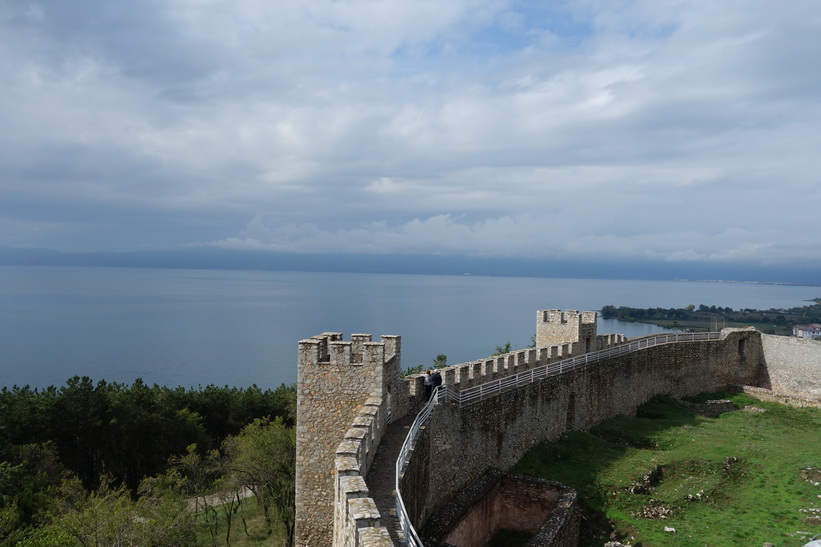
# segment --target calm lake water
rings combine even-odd
[[[640,307],[684,307],[690,304],[763,309],[802,306],[808,300],[821,296],[821,287],[707,282],[521,278],[371,274],[0,266],[0,385],[60,386],[72,375],[129,383],[136,379],[168,386],[224,385],[274,387],[296,381],[297,341],[322,332],[365,333],[402,335],[402,367],[431,363],[436,354],[445,353],[451,365],[484,357],[509,340],[515,349],[528,346],[535,329],[535,311],[542,308],[596,310],[605,305]],[[600,320],[599,333],[619,332],[631,337],[663,331],[658,327]]]

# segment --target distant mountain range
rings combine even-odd
[[[629,260],[555,260],[540,258],[455,256],[398,254],[310,254],[228,250],[215,248],[195,248],[183,250],[165,250],[130,252],[94,252],[70,253],[40,248],[21,248],[0,246],[0,265],[86,266],[105,267],[298,271],[451,275],[477,275],[522,277],[675,280],[706,280],[821,285],[821,273],[817,269],[773,266],[758,266],[696,262],[660,262]]]

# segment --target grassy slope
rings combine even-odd
[[[732,398],[740,408],[750,404],[767,410],[763,413],[744,411],[729,412],[716,419],[695,416],[673,400],[659,397],[640,408],[636,418],[618,417],[598,425],[590,433],[570,432],[559,442],[540,445],[529,452],[511,471],[556,480],[575,488],[591,510],[586,519],[585,545],[601,545],[612,532],[632,545],[653,546],[669,545],[686,546],[760,545],[767,541],[780,545],[803,545],[806,537],[795,532],[821,533],[821,510],[814,515],[800,509],[821,509],[821,486],[802,478],[802,469],[821,469],[821,409],[801,409],[753,400],[742,395],[713,394],[704,398]],[[649,488],[631,487],[655,469],[660,478]],[[663,532],[665,526],[676,528],[676,535]],[[821,481],[821,472],[814,472],[813,481]]]

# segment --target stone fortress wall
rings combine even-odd
[[[606,419],[620,414],[634,415],[637,407],[658,394],[682,397],[722,388],[729,384],[748,383],[756,379],[758,355],[745,347],[745,356],[739,353],[739,343],[755,336],[757,331],[726,332],[723,340],[674,343],[651,347],[623,356],[595,362],[500,394],[469,405],[440,404],[436,406],[426,426],[421,432],[400,484],[400,488],[410,520],[419,527],[463,488],[489,468],[508,469],[538,442],[557,440],[566,430],[586,430]]]
[[[636,407],[658,394],[682,397],[735,385],[759,386],[768,391],[821,402],[821,342],[763,335],[753,329],[724,329],[719,340],[669,343],[597,362],[508,391],[470,405],[438,404],[421,431],[400,481],[400,488],[410,519],[419,530],[429,517],[488,468],[507,469],[536,443],[556,439],[567,429],[587,429],[607,418],[620,414],[634,415]],[[385,546],[393,544],[364,481],[387,424],[424,403],[423,375],[400,378],[400,338],[384,335],[381,342],[372,342],[369,335],[352,335],[352,341],[344,342],[340,333],[327,333],[299,343],[297,454],[297,518],[296,545]],[[509,376],[544,364],[625,343],[624,335],[596,335],[596,312],[541,310],[537,313],[537,347],[442,369],[444,384],[457,391]]]
[[[370,334],[353,334],[350,341],[342,341],[342,333],[324,333],[309,339],[300,341],[298,350],[296,480],[296,530],[297,545],[331,545],[333,537],[343,538],[358,530],[370,528],[369,535],[388,538],[387,531],[379,525],[379,514],[373,501],[368,496],[364,480],[391,415],[407,413],[407,388],[401,383],[401,340],[399,336],[383,336],[381,342],[373,342]]]
[[[792,337],[761,334],[764,357],[762,376],[758,386],[769,389],[779,396],[787,398],[794,402],[805,401],[808,405],[821,400],[821,354],[818,350],[821,341]]]

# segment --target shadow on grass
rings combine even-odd
[[[701,419],[670,397],[657,396],[638,408],[635,417],[619,416],[609,419],[594,427],[589,432],[567,431],[559,441],[539,444],[528,452],[510,471],[514,473],[539,477],[560,482],[575,489],[582,503],[583,521],[583,544],[608,535],[612,530],[603,512],[606,502],[606,488],[600,488],[598,478],[602,472],[624,456],[629,451],[638,449],[661,450],[666,448],[661,433],[672,428],[697,425]]]
[[[608,467],[631,449],[665,449],[660,433],[667,430],[687,425],[696,426],[700,419],[674,399],[664,396],[657,396],[638,408],[636,417],[619,416],[609,419],[594,427],[589,432],[567,431],[558,442],[542,443],[532,449],[512,468],[511,472],[547,478],[559,481],[576,489],[591,502],[596,503],[596,478],[600,471]]]
[[[680,545],[726,544],[727,538],[734,538],[734,544],[762,544],[778,537],[791,538],[797,529],[818,524],[812,516],[819,493],[817,480],[806,479],[817,466],[821,412],[815,408],[795,408],[751,398],[747,395],[718,392],[687,398],[688,402],[701,403],[713,399],[730,399],[740,411],[715,418],[697,416],[673,399],[659,396],[639,408],[635,417],[620,416],[606,421],[587,432],[568,432],[559,441],[536,446],[511,471],[555,480],[577,490],[582,511],[580,546],[600,546],[609,539],[626,540],[635,545],[674,545],[659,526],[668,524],[699,538],[695,543],[681,534],[676,538]]]

